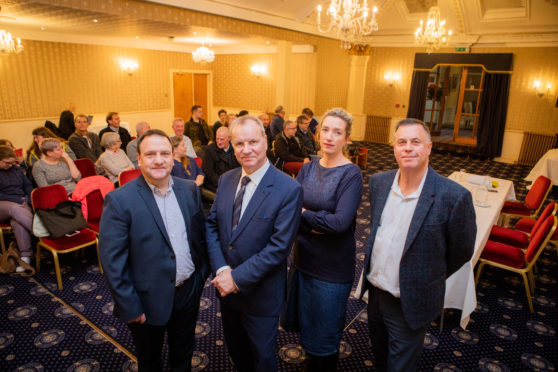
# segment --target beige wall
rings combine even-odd
[[[530,131],[541,133],[558,133],[558,108],[554,107],[556,102],[558,91],[558,48],[473,48],[472,53],[514,53],[512,80],[511,78],[506,130]],[[373,48],[368,66],[366,80],[366,88],[364,109],[366,114],[373,115],[395,117],[405,117],[407,110],[415,53],[423,53],[425,49],[417,48]],[[543,83],[552,82],[551,95],[546,95],[541,98],[534,93],[533,82],[538,77]],[[384,75],[388,72],[397,72],[401,74],[401,81],[391,87],[385,82]],[[400,108],[396,108],[394,104],[400,104]]]

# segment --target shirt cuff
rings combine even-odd
[[[216,275],[220,275],[218,274],[225,270],[230,269],[231,269],[231,267],[227,265],[221,267],[216,271]]]

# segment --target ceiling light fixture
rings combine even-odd
[[[23,52],[23,46],[21,42],[20,38],[12,38],[12,34],[4,30],[0,30],[0,55],[17,54]],[[0,9],[1,11],[1,6]]]
[[[331,32],[335,32],[341,40],[341,47],[345,49],[350,49],[353,44],[357,44],[362,37],[370,35],[373,32],[378,30],[378,25],[376,19],[377,7],[373,7],[371,17],[368,7],[367,0],[361,5],[359,0],[331,0],[327,10],[326,14],[330,16],[330,22],[327,28],[322,28],[321,16],[322,6],[319,4],[317,8],[318,12],[317,20],[318,26],[318,30],[323,33]]]
[[[209,63],[213,62],[215,58],[214,53],[214,52],[204,46],[197,48],[193,53],[192,51],[192,56],[195,63],[203,63],[201,64]]]
[[[430,54],[435,49],[447,46],[452,34],[452,29],[446,32],[445,25],[445,20],[441,19],[440,10],[438,6],[434,6],[429,9],[426,23],[423,23],[423,20],[420,20],[420,25],[415,32],[415,40],[418,44],[426,46],[427,53]]]

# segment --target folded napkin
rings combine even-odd
[[[477,175],[468,175],[466,179],[468,183],[479,185],[485,185],[488,178],[489,177]]]

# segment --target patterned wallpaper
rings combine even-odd
[[[317,69],[317,65],[318,57],[316,53],[305,53],[303,54],[293,54],[293,63],[291,71],[291,101],[288,110],[288,114],[294,114],[298,115],[302,113],[302,109],[309,106],[314,111],[316,101]]]
[[[316,105],[313,110],[315,114],[319,116],[329,109],[336,107],[346,107],[349,73],[349,65],[350,59],[347,51],[341,49],[339,40],[324,40],[317,48],[318,55],[317,70],[316,93]]]
[[[473,48],[472,53],[514,53],[514,67],[511,81],[506,130],[516,130],[543,133],[558,133],[558,108],[554,108],[558,94],[558,48],[540,48]],[[369,115],[397,117],[404,117],[406,114],[408,102],[415,54],[424,52],[424,48],[372,48],[367,70],[364,112]],[[540,79],[546,87],[547,82],[552,84],[551,94],[540,98],[534,93],[533,83],[534,79]],[[391,87],[385,82],[384,75],[388,72],[399,72],[402,80]],[[400,104],[399,108],[395,108],[395,104]]]

